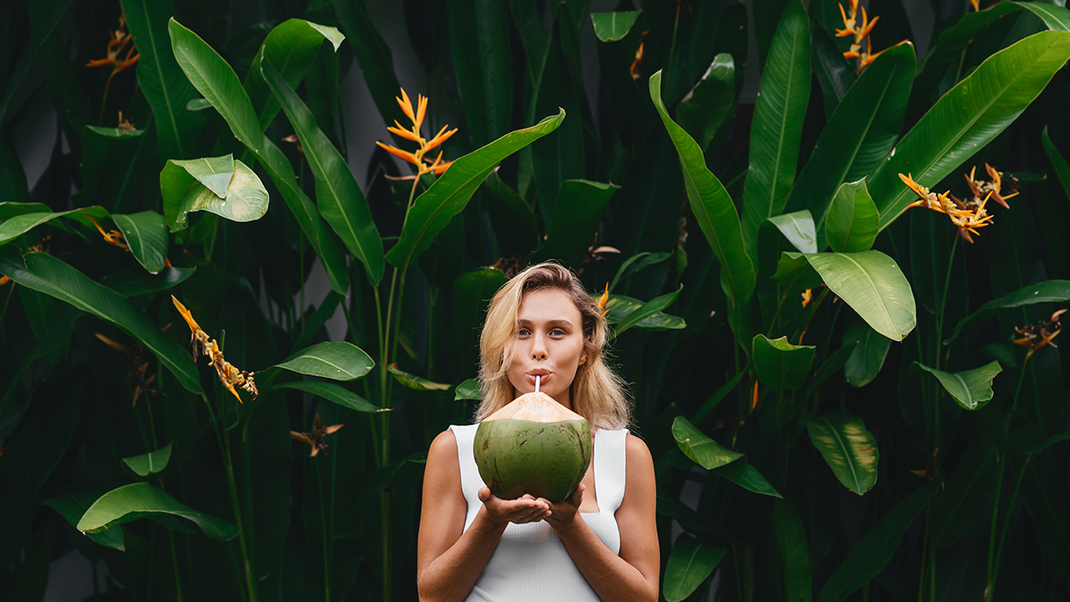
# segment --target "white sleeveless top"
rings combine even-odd
[[[470,602],[513,602],[554,600],[585,601],[599,601],[598,597],[569,556],[562,542],[546,521],[524,524],[508,524],[494,552],[466,600]],[[620,554],[620,535],[614,514],[623,500],[626,478],[626,441],[628,429],[615,430],[598,430],[594,439],[594,466],[595,492],[599,512],[579,514],[595,534],[613,553]],[[468,505],[464,530],[472,524],[482,504],[478,497],[478,491],[485,486],[478,472],[473,453],[473,442],[478,425],[452,426],[457,443],[462,489]]]

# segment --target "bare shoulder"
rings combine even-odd
[[[430,446],[427,458],[427,466],[443,469],[453,467],[459,470],[458,448],[456,438],[452,430],[446,429],[435,437]]]
[[[626,448],[627,460],[629,467],[635,464],[652,467],[653,463],[651,454],[645,442],[640,438],[629,433],[626,442]]]

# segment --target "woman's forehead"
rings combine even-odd
[[[553,289],[541,289],[527,292],[523,295],[517,316],[518,320],[546,320],[565,319],[579,321],[582,315],[566,291],[555,288]]]

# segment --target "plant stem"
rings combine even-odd
[[[331,532],[328,527],[326,518],[325,497],[323,491],[323,485],[321,474],[320,463],[313,460],[314,467],[317,486],[317,490],[319,494],[321,526],[321,536],[324,571],[325,602],[330,602],[331,598],[330,577],[330,562],[328,546],[327,542]]]
[[[993,602],[995,595],[995,576],[994,571],[995,551],[995,539],[999,506],[999,501],[1006,459],[1005,457],[1000,457],[997,451],[997,461],[999,461],[1000,466],[994,498],[990,532],[989,550],[987,566],[987,589],[988,591],[987,602]]]
[[[2,324],[8,305],[13,294],[16,286],[13,280],[11,287],[8,291],[8,294],[6,295],[4,304],[2,308],[0,308],[0,324]]]
[[[1012,517],[1013,509],[1026,470],[1032,454],[1026,456],[1022,469],[1016,482],[1015,487],[1009,502],[1007,514],[1005,518],[998,545],[996,551],[995,561],[993,569],[993,583],[997,581],[1003,547]]]
[[[932,515],[930,502],[930,506],[926,511],[926,521],[922,544],[921,572],[919,576],[918,599],[919,602],[923,601],[925,579],[926,577],[926,566],[927,554],[929,550],[928,539],[929,529]]]
[[[165,529],[167,536],[170,549],[175,580],[177,598],[178,602],[181,602],[183,598],[180,575],[179,569],[177,561],[177,556],[172,533],[170,529]]]

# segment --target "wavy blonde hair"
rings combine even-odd
[[[593,429],[620,429],[629,425],[631,417],[624,381],[605,364],[604,349],[607,337],[608,325],[598,305],[571,271],[557,263],[542,263],[525,269],[500,288],[490,302],[480,341],[480,381],[484,396],[476,414],[476,422],[481,421],[513,400],[516,391],[508,379],[508,371],[517,330],[517,316],[524,294],[533,291],[547,289],[560,289],[568,295],[581,314],[586,362],[580,364],[570,389],[573,410],[585,418]]]

